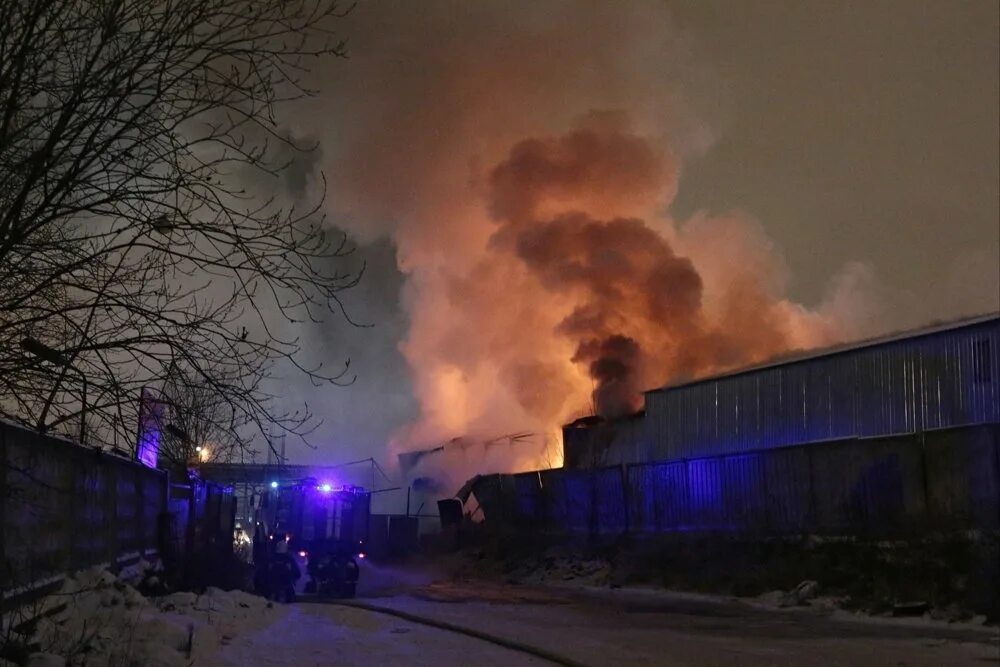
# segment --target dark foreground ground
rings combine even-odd
[[[997,629],[913,620],[874,620],[824,608],[766,609],[743,601],[637,589],[603,589],[580,586],[508,585],[481,580],[452,580],[424,567],[393,567],[364,564],[358,601],[467,628],[537,648],[565,659],[567,665],[819,665],[955,665],[1000,664],[1000,639]],[[307,601],[287,606],[270,626],[225,648],[201,664],[275,666],[404,664],[423,665],[541,665],[553,662],[467,636],[373,611]]]

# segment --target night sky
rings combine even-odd
[[[456,256],[443,266],[462,268],[461,249],[485,242],[474,226],[458,220],[468,209],[443,206],[461,188],[476,191],[477,178],[520,136],[563,132],[575,117],[596,108],[623,109],[666,136],[681,165],[675,195],[664,213],[681,229],[692,216],[740,213],[759,223],[781,273],[785,298],[811,309],[828,297],[838,275],[852,275],[866,308],[857,335],[882,333],[1000,308],[1000,258],[998,5],[994,2],[738,2],[714,1],[630,3],[619,11],[587,3],[544,3],[542,8],[512,3],[362,3],[336,26],[351,48],[351,59],[329,63],[314,75],[322,95],[281,120],[296,134],[320,140],[321,159],[310,158],[309,168],[322,169],[331,185],[326,207],[332,222],[352,235],[369,267],[362,285],[344,298],[355,318],[373,326],[357,330],[337,320],[301,333],[311,354],[331,365],[349,355],[358,381],[350,388],[317,393],[306,387],[283,387],[291,402],[305,398],[326,423],[312,438],[321,450],[292,449],[297,460],[343,460],[385,452],[384,443],[421,413],[407,361],[399,349],[427,298],[421,291],[440,267],[428,258],[457,244]]]

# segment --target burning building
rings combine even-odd
[[[646,391],[644,411],[611,420],[588,416],[563,426],[565,466],[584,467],[703,457],[738,452],[748,452],[830,440],[917,433],[949,427],[1000,423],[1000,316],[993,314],[900,334],[826,349]]]

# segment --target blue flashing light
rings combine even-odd
[[[331,492],[332,488],[331,484],[327,483],[323,483],[320,488],[324,493],[328,493]]]
[[[278,483],[277,481],[273,481],[270,483],[270,487],[273,489],[274,489],[278,488]]]

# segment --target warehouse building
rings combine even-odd
[[[730,453],[749,452],[817,442],[916,433],[959,426],[1000,423],[1000,316],[993,314],[814,352],[645,392],[645,411],[620,420],[604,421],[590,416],[563,427],[565,466],[586,467],[704,457]]]

